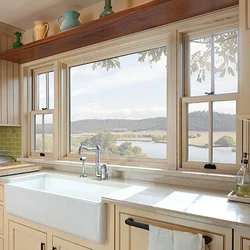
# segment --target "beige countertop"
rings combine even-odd
[[[128,207],[154,213],[188,219],[201,222],[223,226],[227,227],[240,226],[246,226],[250,227],[250,204],[227,201],[227,193],[204,190],[192,188],[181,187],[166,185],[153,185],[145,183],[144,188],[140,190],[138,187],[132,187],[129,192],[124,192],[122,191],[102,197],[104,202],[121,206]]]
[[[227,201],[227,192],[219,192],[212,190],[207,190],[196,188],[189,188],[183,186],[165,185],[149,182],[136,181],[120,179],[111,179],[104,181],[106,186],[107,185],[114,182],[130,185],[127,187],[102,197],[102,201],[109,204],[113,204],[159,214],[172,216],[226,227],[245,226],[250,227],[250,204],[246,204],[235,202],[231,202]],[[84,177],[80,179],[78,174],[68,173],[51,170],[52,171],[40,171],[43,173],[57,174],[59,178],[65,176],[75,178],[79,181],[85,181]],[[5,177],[0,178],[0,182],[13,182],[21,179],[21,175]],[[30,178],[38,173],[22,174],[25,178]],[[95,180],[97,179],[94,177],[89,177],[86,179]]]
[[[3,176],[16,174],[23,173],[32,172],[37,171],[41,169],[42,168],[33,164],[20,163],[16,162],[8,162],[10,163],[0,164],[0,177]]]

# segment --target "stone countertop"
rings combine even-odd
[[[182,186],[166,185],[149,182],[121,179],[110,179],[103,181],[107,185],[116,183],[129,185],[127,187],[110,194],[102,197],[102,201],[106,203],[145,211],[165,215],[211,224],[230,228],[238,226],[243,226],[250,227],[250,204],[227,201],[227,196],[228,192],[224,192],[211,190],[207,190],[196,188],[189,188]],[[3,177],[0,178],[0,182],[12,182],[19,181],[24,178],[27,179],[31,178],[42,173],[56,174],[59,178],[64,176],[68,178],[75,178],[84,182],[84,178],[80,179],[78,174],[71,173],[54,170],[43,170],[38,173],[33,173],[18,175]],[[88,177],[87,180],[93,180],[97,181],[96,177]]]
[[[104,196],[102,200],[107,203],[136,209],[154,213],[182,218],[225,227],[245,226],[250,227],[250,204],[228,201],[227,198],[227,192],[219,192],[211,190],[204,190],[196,188],[191,188],[169,185],[161,185],[149,183],[138,183],[133,181],[134,186],[129,189],[119,191],[115,193]]]

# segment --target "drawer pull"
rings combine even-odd
[[[149,230],[149,225],[147,224],[142,223],[134,221],[132,218],[129,218],[125,220],[125,224],[131,226],[145,230]],[[212,238],[208,236],[203,235],[204,240],[205,238],[205,243],[206,245],[212,242]]]
[[[52,247],[52,250],[57,250],[57,248],[56,247]]]
[[[41,243],[41,250],[45,250],[45,243]]]

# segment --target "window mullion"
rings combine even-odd
[[[209,163],[212,163],[213,161],[213,102],[211,101],[209,101],[209,122],[208,120],[209,124],[209,134],[208,132],[209,140]]]
[[[49,109],[49,74],[47,71],[46,76],[46,108]]]
[[[214,40],[214,35],[212,35],[211,38],[211,92],[215,92],[215,55]]]
[[[45,116],[43,113],[42,118],[42,151],[45,152],[45,139],[44,130],[45,120]]]

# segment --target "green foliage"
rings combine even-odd
[[[230,136],[224,136],[220,138],[216,141],[215,142],[214,144],[217,146],[224,147],[231,147],[235,146],[235,142],[233,138]]]
[[[138,157],[144,157],[146,156],[143,152],[141,148],[137,146],[132,146],[132,143],[130,142],[125,142],[123,143],[119,146],[117,148],[120,156]]]
[[[84,145],[90,147],[92,147],[96,145],[100,145],[101,149],[101,152],[106,155],[114,155],[125,156],[136,157],[140,157],[147,156],[143,153],[141,148],[136,146],[132,147],[132,143],[128,142],[123,143],[119,146],[116,145],[117,140],[117,136],[110,133],[100,132],[98,134],[86,139],[81,143]]]
[[[108,59],[97,62],[94,63],[92,67],[93,70],[97,70],[95,69],[100,68],[102,69],[104,68],[108,71],[112,69],[120,68],[121,67],[120,65],[119,58],[111,58],[113,59]]]
[[[215,56],[220,58],[220,64],[215,66],[215,73],[219,73],[219,77],[223,78],[225,75],[227,73],[235,77],[234,69],[229,65],[235,64],[237,71],[237,64],[238,42],[237,31],[225,32],[227,33],[219,34],[214,36],[214,42]],[[207,37],[199,39],[192,42],[202,43],[206,45],[206,51],[197,51],[191,55],[191,60],[190,65],[191,73],[198,73],[197,77],[197,81],[201,83],[201,82],[206,80],[206,76],[207,72],[211,72],[211,37]],[[217,59],[217,64],[219,61]]]
[[[139,62],[144,63],[147,59],[150,66],[154,63],[156,63],[161,60],[162,56],[167,56],[167,48],[165,47],[160,47],[162,48],[158,48],[142,52],[138,53],[141,56],[138,59]]]
[[[139,55],[138,61],[142,63],[144,63],[147,59],[149,64],[151,67],[153,63],[156,63],[161,60],[162,56],[167,55],[167,48],[165,47],[160,47],[162,48],[158,48],[145,51],[136,53]],[[120,58],[109,58],[111,59],[107,59],[97,62],[95,62],[92,67],[93,70],[95,70],[99,68],[104,69],[105,69],[108,71],[112,69],[122,68],[121,67],[119,59]]]
[[[166,135],[160,136],[162,135],[154,135],[151,137],[152,141],[153,141],[157,143],[162,142],[166,142],[167,138],[167,136]]]

